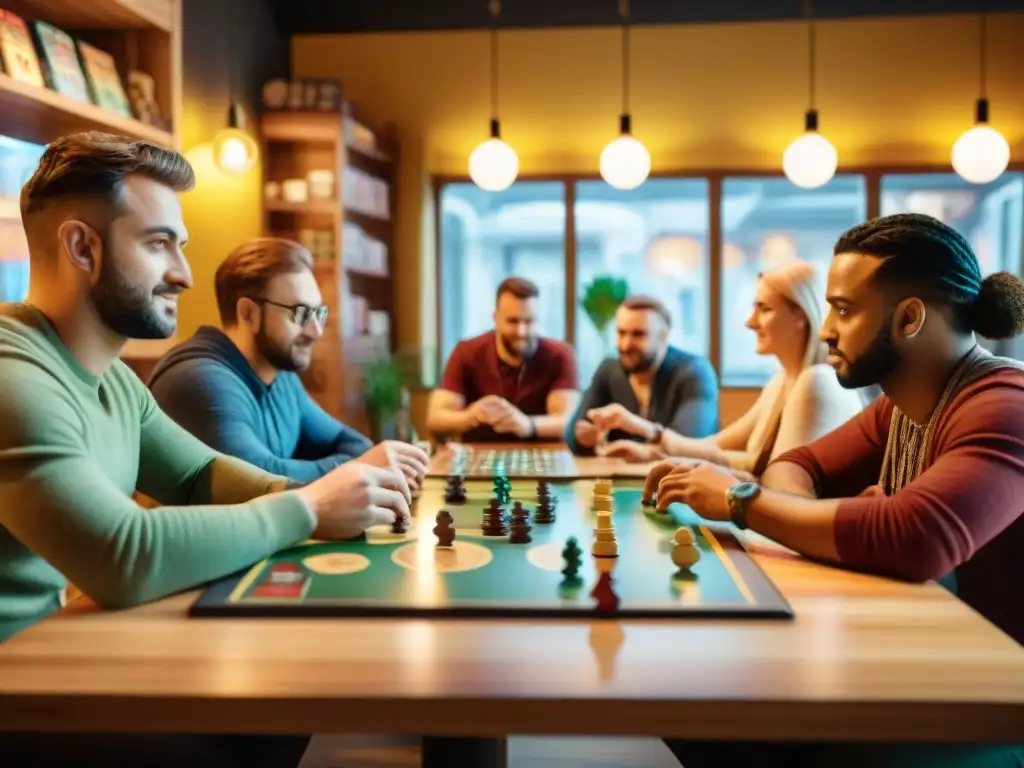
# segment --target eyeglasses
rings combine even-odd
[[[292,311],[294,322],[301,327],[305,327],[315,318],[319,327],[323,328],[325,324],[329,309],[328,305],[322,305],[314,308],[303,304],[289,305],[281,303],[262,297],[253,297],[252,300],[262,304],[268,304]]]

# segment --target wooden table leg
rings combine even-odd
[[[425,736],[422,741],[422,753],[421,762],[422,768],[453,768],[457,766],[472,766],[476,768],[507,768],[508,742],[506,738],[450,737]]]

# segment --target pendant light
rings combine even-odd
[[[956,173],[969,183],[981,184],[991,182],[1000,176],[1007,168],[1010,157],[1009,144],[1002,134],[988,125],[989,115],[989,103],[986,93],[986,84],[987,22],[986,16],[983,12],[980,16],[980,96],[976,103],[975,126],[963,133],[953,146],[951,157],[952,165]]]
[[[498,28],[501,6],[500,0],[491,0],[489,8],[493,21],[491,33],[491,105],[490,138],[474,149],[469,158],[469,174],[473,182],[483,190],[495,192],[507,189],[515,180],[518,174],[519,164],[518,156],[513,148],[501,138],[498,113]]]
[[[805,11],[808,22],[809,75],[809,107],[805,114],[805,133],[793,141],[783,153],[783,169],[786,176],[793,184],[806,189],[818,188],[832,179],[837,169],[838,161],[837,151],[830,141],[819,133],[818,113],[815,105],[816,95],[815,66],[815,38],[816,32],[810,0],[805,0]]]
[[[600,172],[603,179],[612,187],[625,190],[633,189],[641,185],[649,175],[651,168],[651,157],[645,146],[631,135],[631,115],[629,109],[629,0],[619,0],[619,11],[622,22],[622,83],[623,109],[620,118],[620,136],[607,144],[600,156]]]
[[[226,17],[227,42],[229,107],[226,127],[218,132],[213,141],[213,151],[215,163],[223,171],[230,173],[243,173],[249,171],[255,164],[258,154],[258,147],[256,141],[247,129],[244,105],[235,98],[234,55],[232,43],[233,36],[231,31],[233,22],[231,10],[234,3],[225,6]]]

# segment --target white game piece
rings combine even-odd
[[[696,547],[689,545],[681,545],[673,548],[671,555],[671,559],[676,566],[682,569],[690,568],[701,559],[700,551]]]
[[[691,530],[686,527],[680,527],[676,532],[674,536],[674,541],[680,545],[693,545],[695,542],[695,538]]]
[[[597,522],[595,528],[595,540],[592,547],[592,554],[596,557],[618,557],[618,547],[610,512],[598,512],[597,517]]]

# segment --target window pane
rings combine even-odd
[[[721,218],[723,231],[721,329],[722,384],[733,386],[762,386],[779,368],[776,357],[757,355],[754,334],[744,326],[751,310],[760,272],[798,258],[816,265],[825,274],[831,261],[835,241],[844,231],[866,220],[866,184],[862,176],[839,175],[819,189],[807,190],[796,186],[784,178],[728,178],[723,181]]]
[[[516,182],[504,192],[484,192],[470,182],[446,184],[440,194],[441,297],[442,343],[442,366],[458,341],[492,330],[496,288],[504,278],[515,275],[528,278],[539,286],[538,331],[545,336],[565,341],[565,243],[566,213],[563,182]]]
[[[883,176],[881,182],[881,215],[914,212],[933,216],[960,232],[969,242],[978,259],[983,275],[1005,270],[1020,276],[1022,253],[1022,225],[1024,221],[1024,172],[1007,172],[991,183],[979,185],[966,182],[954,173]],[[1018,356],[1021,351],[1019,342],[1009,342],[1002,345],[988,340],[978,339],[983,346],[996,353]]]
[[[615,354],[614,326],[609,324],[603,339],[581,305],[587,286],[597,277],[606,275],[626,279],[630,294],[646,294],[663,302],[672,315],[671,345],[706,356],[708,352],[708,243],[709,221],[708,182],[702,179],[652,178],[635,190],[616,190],[603,181],[583,181],[576,184],[575,215],[577,275],[576,346],[579,363],[581,385],[585,387],[605,356]]]
[[[910,212],[930,215],[954,228],[968,239],[978,258],[983,275],[1005,270],[1019,275],[1021,271],[1022,239],[1022,223],[1024,219],[1024,172],[1008,172],[989,184],[979,185],[968,183],[955,174],[892,175],[881,177],[881,215]]]

